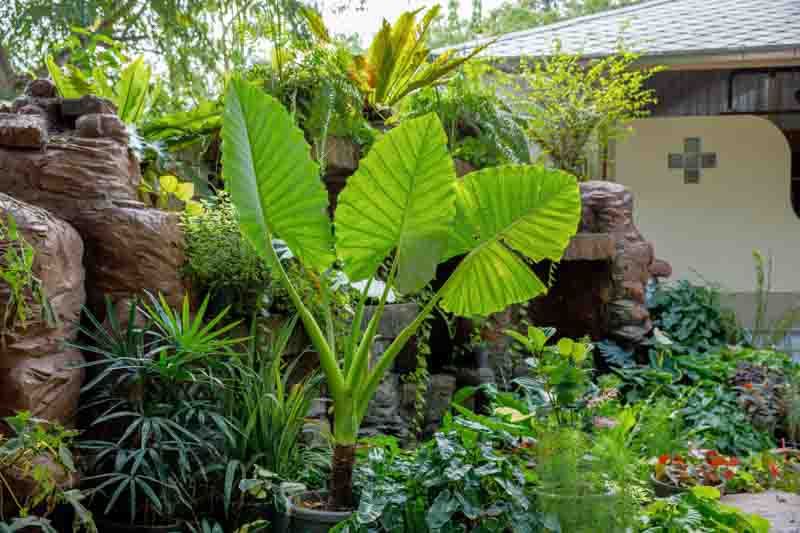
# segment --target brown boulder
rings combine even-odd
[[[163,294],[171,305],[180,305],[184,290],[181,272],[185,261],[182,230],[179,225],[179,217],[177,213],[148,208],[137,207],[133,203],[87,214],[85,236],[88,271],[87,298],[93,309],[103,305],[104,296],[109,295],[114,302],[142,293],[144,289]]]
[[[91,138],[111,138],[124,145],[127,145],[129,141],[129,135],[125,125],[116,115],[110,114],[86,114],[77,119],[76,124],[76,134],[78,137]]]
[[[76,230],[65,222],[56,218],[43,209],[29,205],[0,193],[0,216],[5,224],[12,215],[23,238],[34,250],[32,272],[39,282],[53,316],[48,316],[38,301],[29,293],[28,304],[32,311],[26,325],[16,324],[3,335],[0,353],[1,357],[25,355],[36,357],[57,352],[64,339],[71,339],[76,332],[76,328],[85,299],[84,286],[83,243]],[[0,292],[0,308],[4,309],[9,302],[9,288],[3,283]],[[4,249],[11,244],[7,241],[0,241],[0,246]]]
[[[25,90],[25,94],[28,96],[40,98],[51,98],[57,96],[57,89],[54,83],[48,79],[36,79],[28,83]]]
[[[46,121],[42,117],[37,114],[6,114],[0,114],[0,146],[14,148],[32,148],[37,149],[43,147],[47,142],[48,137]]]
[[[67,137],[50,143],[45,151],[23,151],[0,148],[0,191],[26,202],[44,208],[73,225],[83,236],[86,232],[89,215],[114,206],[114,200],[135,200],[137,187],[141,179],[136,159],[129,154],[127,145],[111,139],[94,139],[78,137]]]
[[[0,416],[12,416],[22,410],[30,411],[35,417],[68,425],[75,415],[84,374],[83,369],[76,367],[85,362],[80,352],[74,349],[67,349],[63,351],[39,357],[5,355],[0,360]]]
[[[659,259],[655,259],[650,266],[649,271],[652,276],[658,278],[669,278],[672,274],[672,269],[671,265],[667,262],[663,260]]]

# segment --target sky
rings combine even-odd
[[[333,14],[329,12],[324,14],[325,21],[332,33],[339,33],[348,35],[354,33],[360,33],[362,44],[368,42],[380,27],[381,20],[385,18],[392,23],[402,12],[423,7],[430,7],[437,3],[435,0],[367,0],[365,11],[356,11],[352,10],[339,14]],[[472,7],[472,0],[460,0],[459,10],[461,18],[467,18],[471,15]],[[482,9],[484,14],[502,4],[504,0],[482,0]],[[444,0],[438,1],[445,13],[448,2]]]

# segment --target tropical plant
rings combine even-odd
[[[155,86],[151,82],[152,69],[144,60],[142,55],[119,70],[118,80],[112,82],[108,77],[107,70],[110,66],[108,61],[100,63],[88,73],[73,65],[59,65],[51,54],[46,60],[48,72],[62,98],[74,99],[90,94],[109,99],[116,107],[119,118],[126,124],[138,124],[155,95],[151,88]],[[111,65],[117,66],[124,58],[120,52]]]
[[[682,411],[686,429],[686,439],[694,441],[700,446],[717,450],[726,455],[746,455],[753,451],[762,451],[775,446],[771,434],[755,429],[746,412],[744,412],[738,402],[736,392],[720,384],[709,387],[695,388]]]
[[[769,533],[770,525],[767,520],[759,516],[746,514],[739,510],[719,503],[720,491],[714,487],[698,486],[679,496],[657,500],[647,507],[641,519],[640,532],[648,533]]]
[[[195,285],[211,295],[213,305],[221,301],[226,305],[232,305],[232,312],[240,316],[251,312],[265,296],[272,301],[273,276],[264,259],[258,255],[250,243],[244,238],[239,230],[238,216],[227,192],[221,191],[215,198],[202,201],[202,211],[196,214],[185,213],[181,220],[185,238],[185,260],[184,271]]]
[[[143,180],[139,187],[139,194],[147,203],[151,203],[156,207],[163,209],[184,210],[192,214],[196,214],[200,213],[202,209],[202,205],[193,199],[195,195],[195,187],[193,183],[185,182],[181,182],[175,175],[162,175],[156,180],[151,181]]]
[[[650,104],[655,102],[654,90],[646,88],[646,80],[662,69],[634,67],[639,55],[625,51],[621,44],[618,52],[598,60],[587,61],[579,54],[567,54],[562,51],[560,43],[556,43],[554,50],[547,58],[532,65],[527,62],[522,62],[519,82],[510,85],[506,91],[515,108],[527,119],[527,134],[554,166],[584,178],[588,177],[588,165],[593,145],[604,149],[610,140],[621,138],[628,132],[628,124],[631,120],[648,116]]]
[[[14,518],[10,525],[6,523],[7,530],[14,531],[23,524],[42,527],[46,531],[54,531],[44,517],[50,515],[59,504],[69,504],[75,512],[73,532],[84,531],[96,533],[97,529],[91,515],[81,503],[83,496],[79,490],[70,488],[77,474],[70,448],[77,433],[54,423],[32,417],[30,412],[22,411],[14,416],[2,419],[11,432],[0,440],[0,491],[4,502],[7,497],[10,502],[1,506],[2,519]],[[14,491],[20,479],[28,479],[33,483],[34,491]],[[5,516],[11,510],[17,518]]]
[[[209,479],[210,469],[228,441],[233,440],[233,430],[222,409],[221,403],[214,400],[212,385],[218,386],[221,382],[216,374],[226,367],[232,346],[242,340],[221,338],[232,326],[219,326],[225,311],[205,323],[206,298],[192,319],[187,298],[181,311],[172,311],[163,298],[150,295],[150,304],[129,303],[126,323],[120,323],[113,305],[108,304],[108,329],[89,312],[85,313],[90,326],[81,328],[89,343],[81,348],[99,356],[98,360],[84,366],[100,370],[82,389],[92,397],[82,408],[93,413],[87,437],[79,443],[86,454],[88,477],[84,479],[94,500],[100,502],[103,515],[125,516],[129,521],[147,525],[166,524],[180,514],[192,512],[192,494]]]
[[[256,319],[252,324],[248,349],[238,360],[226,397],[226,408],[229,418],[236,429],[228,456],[229,461],[226,467],[225,504],[228,509],[237,480],[251,478],[250,472],[256,469],[263,472],[261,477],[268,476],[268,486],[276,486],[282,482],[303,482],[321,478],[320,472],[328,470],[329,451],[304,445],[304,434],[309,428],[306,420],[313,401],[318,396],[321,376],[317,373],[302,378],[295,384],[290,383],[297,360],[288,364],[284,359],[285,349],[297,325],[296,315],[276,331],[262,334],[258,331]],[[250,482],[246,484],[251,488],[257,484]],[[276,497],[277,493],[268,495]]]
[[[529,325],[526,336],[510,329],[504,332],[519,343],[532,357],[525,361],[531,369],[531,377],[527,380],[516,380],[529,387],[540,387],[552,414],[559,425],[571,424],[576,425],[579,421],[581,404],[589,382],[589,371],[587,367],[587,358],[591,353],[593,346],[588,343],[574,341],[568,338],[563,338],[553,345],[547,345],[548,341],[556,333],[554,328],[538,328]]]
[[[725,344],[737,342],[742,337],[733,313],[722,306],[719,288],[710,284],[695,285],[686,280],[680,280],[674,283],[658,286],[647,304],[655,325],[673,342],[670,347],[673,352],[696,354],[718,349]]]
[[[368,105],[375,109],[381,107],[391,107],[416,90],[443,82],[449,74],[484,50],[488,45],[478,46],[466,55],[455,57],[455,50],[446,51],[429,63],[430,52],[425,43],[432,23],[439,13],[441,7],[436,5],[424,13],[422,20],[418,24],[416,18],[422,9],[403,13],[393,25],[384,20],[380,30],[373,39],[366,54],[355,56],[355,69],[353,73]]]
[[[434,115],[411,120],[388,132],[376,143],[340,195],[336,216],[336,253],[327,209],[327,196],[307,144],[280,103],[238,78],[229,84],[223,130],[223,159],[227,185],[239,212],[242,231],[280,277],[319,355],[334,406],[333,504],[338,508],[353,508],[352,475],[356,437],[368,404],[400,350],[437,305],[460,315],[487,315],[513,303],[527,300],[547,290],[545,285],[524,262],[559,258],[577,227],[581,202],[574,176],[540,167],[503,166],[474,173],[457,182],[442,126]],[[370,351],[390,290],[413,294],[431,281],[440,260],[465,255],[459,266],[410,325],[392,343],[374,365],[369,365]],[[327,278],[337,255],[350,281],[370,280],[382,272],[386,279],[378,306],[362,333],[364,309],[372,282],[365,282],[348,337],[335,338]],[[324,281],[319,284],[325,319],[318,322],[289,279],[271,242],[277,237],[283,240],[303,267]],[[389,255],[388,269],[382,268]]]
[[[473,60],[459,68],[446,84],[428,87],[414,93],[404,100],[398,119],[400,121],[434,112],[439,116],[448,135],[449,147],[454,158],[464,160],[476,168],[481,168],[507,163],[530,163],[530,148],[521,120],[515,117],[512,110],[498,95],[495,87],[485,81],[503,79],[507,76],[486,63]]]
[[[33,266],[35,251],[32,245],[27,241],[19,230],[14,217],[9,213],[6,221],[0,220],[0,239],[3,243],[3,252],[0,261],[0,280],[7,288],[8,294],[5,298],[4,308],[0,325],[0,335],[5,343],[4,335],[16,327],[26,328],[34,313],[33,303],[40,308],[41,317],[36,317],[49,322],[55,322],[55,317],[41,282],[33,272]]]
[[[631,429],[635,423],[635,419],[630,412],[622,412],[614,427],[600,431],[593,438],[577,429],[564,427],[543,431],[536,446],[536,462],[535,473],[538,484],[537,493],[539,510],[545,515],[545,527],[551,531],[568,531],[578,533],[597,531],[620,532],[627,531],[632,524],[635,515],[636,463],[628,444]]]
[[[368,450],[366,460],[359,464],[356,473],[356,484],[360,493],[358,509],[348,522],[337,527],[337,533],[358,533],[378,530],[393,533],[417,532],[472,531],[528,533],[534,531],[539,519],[527,494],[528,481],[522,458],[526,450],[520,447],[512,448],[503,434],[478,423],[459,418],[445,420],[444,426],[432,439],[413,451],[403,453],[393,440],[367,440]]]

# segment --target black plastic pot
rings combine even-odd
[[[666,483],[656,479],[655,475],[651,475],[651,482],[656,496],[660,498],[664,498],[682,494],[688,492],[688,489],[670,483]]]
[[[182,523],[177,523],[165,526],[152,526],[134,525],[127,523],[119,523],[101,518],[96,518],[95,521],[98,529],[98,533],[183,533],[185,530]]]
[[[288,510],[290,521],[288,533],[326,533],[337,524],[351,517],[352,511],[345,512],[320,510],[304,506],[303,502],[318,502],[327,500],[327,491],[307,491],[289,497]]]

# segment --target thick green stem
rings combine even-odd
[[[355,390],[358,384],[369,365],[369,353],[381,319],[389,293],[395,277],[397,269],[397,260],[395,258],[384,288],[381,298],[364,334],[354,357],[352,365],[346,377],[346,388],[351,391]]]
[[[356,409],[357,419],[359,424],[365,414],[370,400],[380,384],[385,374],[389,369],[400,352],[434,309],[442,297],[451,277],[437,292],[418,315],[413,322],[404,328],[398,337],[394,340],[381,357],[375,367],[370,373],[365,383],[356,391]]]
[[[280,280],[288,292],[291,300],[295,306],[314,347],[319,351],[320,362],[335,401],[346,394],[343,375],[337,363],[335,355],[325,339],[325,335],[309,310],[304,304],[288,276],[271,242],[272,236],[268,234],[268,249],[269,259],[279,274]]]

